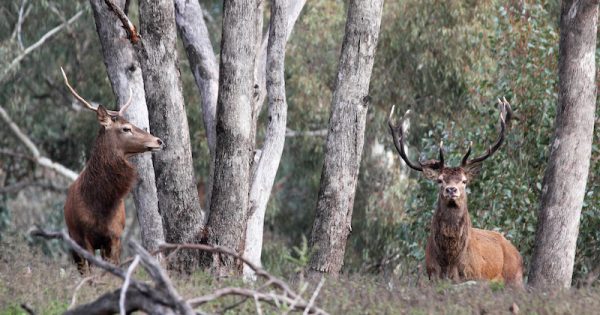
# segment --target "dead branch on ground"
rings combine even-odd
[[[311,314],[329,314],[313,304],[324,281],[322,280],[308,302],[301,295],[292,290],[287,283],[248,261],[232,250],[223,247],[200,244],[162,244],[153,255],[166,251],[191,250],[199,250],[214,253],[228,255],[240,260],[254,270],[257,276],[264,278],[266,282],[256,289],[235,287],[227,287],[218,289],[211,293],[190,299],[184,299],[177,291],[167,273],[161,266],[158,261],[135,241],[130,241],[129,245],[136,257],[133,261],[138,261],[148,273],[155,286],[136,280],[131,274],[135,265],[130,266],[128,270],[103,260],[84,249],[71,239],[65,230],[58,232],[45,231],[39,227],[31,231],[31,235],[51,239],[61,239],[74,251],[86,259],[92,264],[122,279],[127,283],[120,289],[104,294],[93,302],[70,309],[66,314],[85,314],[128,313],[138,310],[151,314],[183,314],[187,315],[198,314],[194,310],[205,304],[227,296],[239,296],[244,298],[237,306],[251,298],[257,303],[257,311],[263,312],[259,303],[263,302],[275,308],[282,310],[289,310]],[[270,292],[261,292],[269,288]]]

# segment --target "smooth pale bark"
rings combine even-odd
[[[173,2],[168,0],[140,0],[140,32],[143,40],[136,45],[138,58],[141,64],[150,122],[153,133],[165,142],[165,149],[153,155],[160,213],[163,219],[166,241],[172,243],[194,243],[200,240],[204,220],[195,184],[188,125],[185,109],[177,57],[175,15]],[[176,269],[188,271],[193,270],[198,264],[199,253],[194,251],[179,251],[171,266]]]
[[[204,21],[202,9],[197,0],[174,0],[177,27],[181,36],[192,71],[198,88],[200,92],[203,120],[211,159],[209,171],[209,178],[206,179],[206,198],[205,209],[210,209],[210,203],[212,187],[212,176],[214,172],[214,162],[216,139],[216,112],[218,91],[219,69],[218,65],[210,39],[207,27]]]
[[[108,75],[119,104],[126,104],[131,90],[132,96],[131,104],[124,117],[139,128],[149,131],[148,109],[146,105],[144,87],[141,70],[135,55],[135,50],[126,38],[126,34],[120,22],[108,8],[103,0],[90,0],[94,15],[97,30]],[[131,160],[137,170],[137,181],[133,189],[133,198],[137,211],[137,215],[140,228],[143,246],[150,251],[158,250],[158,245],[165,242],[162,221],[158,208],[158,200],[155,181],[155,177],[151,153],[135,155]],[[115,1],[118,6],[123,7],[125,0]]]
[[[223,12],[223,25],[217,110],[215,169],[210,212],[207,224],[207,244],[227,247],[241,254],[243,252],[248,208],[248,196],[250,176],[250,166],[253,149],[251,135],[254,60],[256,49],[257,17],[253,14],[258,3],[256,0],[225,0]],[[211,263],[217,275],[222,275],[241,272],[240,266],[236,266],[234,259],[221,255],[213,254]]]
[[[352,0],[349,4],[348,14],[335,91],[333,96],[331,113],[325,151],[325,159],[322,171],[314,224],[310,240],[311,256],[308,268],[311,273],[329,273],[336,276],[342,268],[347,238],[351,230],[351,220],[356,186],[363,147],[367,111],[369,103],[369,85],[378,37],[383,5],[383,0]]]
[[[554,134],[548,164],[544,176],[538,223],[529,279],[530,284],[537,287],[553,286],[570,287],[571,283],[579,226],[580,216],[584,198],[590,163],[596,101],[596,71],[595,58],[598,11],[598,1],[580,0],[578,1],[563,1],[561,10],[559,54],[559,89],[557,114]]]
[[[267,47],[270,34],[270,29],[262,39],[261,47],[257,62],[255,74],[255,82],[258,87],[258,99],[255,105],[254,112],[260,113],[262,107],[267,93],[266,84],[267,84],[266,80],[267,51]],[[285,40],[288,41],[291,35],[294,26],[307,0],[289,0],[286,15],[287,16],[286,35]]]
[[[287,108],[284,77],[284,67],[287,26],[286,20],[287,12],[287,4],[285,0],[275,0],[271,6],[271,17],[269,30],[267,80],[267,88],[269,99],[269,122],[266,133],[265,141],[251,181],[249,200],[249,218],[247,224],[244,253],[244,257],[256,265],[261,265],[261,255],[263,235],[264,217],[267,204],[281,158],[285,140],[287,113]],[[246,277],[253,278],[255,272],[245,264],[243,271]]]

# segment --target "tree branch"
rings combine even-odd
[[[83,10],[80,10],[72,17],[64,23],[52,29],[42,36],[37,42],[33,44],[28,47],[9,64],[4,70],[0,76],[0,83],[2,83],[7,76],[10,71],[20,63],[20,61],[33,51],[38,48],[42,45],[49,39],[68,25],[76,21],[83,14]]]
[[[136,255],[133,261],[128,268],[126,275],[125,280],[121,289],[119,300],[119,303],[120,315],[126,315],[126,309],[125,305],[127,289],[128,289],[130,282],[132,273],[140,262],[140,256]]]
[[[0,116],[7,124],[13,133],[27,148],[31,152],[33,156],[34,161],[40,165],[49,169],[73,181],[77,178],[78,174],[71,170],[61,164],[55,162],[44,156],[42,156],[37,147],[29,138],[26,134],[22,132],[18,126],[14,122],[7,113],[1,105],[0,107]]]
[[[38,228],[31,231],[30,235],[53,239],[61,239],[73,250],[94,265],[126,281],[122,288],[103,295],[91,303],[68,310],[65,314],[96,314],[117,313],[123,310],[128,313],[138,310],[151,314],[175,314],[196,315],[192,309],[224,296],[237,295],[268,303],[279,308],[281,301],[291,308],[298,311],[307,310],[311,313],[324,315],[328,313],[312,304],[322,284],[322,280],[310,302],[306,302],[300,295],[295,293],[286,283],[248,261],[233,251],[223,247],[198,244],[164,244],[155,252],[177,249],[193,249],[230,255],[248,264],[255,269],[256,274],[267,279],[266,283],[256,290],[243,288],[225,288],[219,289],[210,294],[185,301],[177,292],[167,274],[157,261],[143,248],[133,240],[128,244],[137,255],[127,272],[121,268],[99,258],[84,249],[71,239],[66,231],[52,232]],[[138,259],[156,284],[155,289],[132,278],[131,274]],[[270,285],[274,285],[283,290],[283,294],[259,292]]]
[[[105,0],[105,2],[111,11],[115,13],[115,14],[121,22],[123,27],[127,33],[129,39],[132,44],[138,43],[141,37],[137,30],[135,26],[129,19],[123,10],[111,0]]]

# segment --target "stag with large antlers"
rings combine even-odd
[[[502,234],[492,231],[473,228],[468,211],[466,189],[468,183],[473,180],[481,168],[482,162],[494,154],[501,146],[505,137],[506,124],[512,114],[510,104],[505,99],[499,100],[500,114],[500,133],[494,144],[488,148],[483,155],[470,159],[471,144],[464,156],[459,167],[447,167],[444,163],[444,155],[443,142],[439,148],[439,159],[414,163],[409,160],[404,147],[404,136],[402,128],[402,120],[396,127],[392,122],[393,106],[388,120],[395,146],[400,156],[409,167],[417,171],[421,171],[427,179],[434,180],[439,184],[437,207],[431,222],[431,228],[426,247],[426,269],[430,279],[450,279],[454,281],[479,280],[487,280],[502,281],[515,287],[522,287],[522,259],[517,249]]]
[[[74,97],[87,108],[95,112],[100,128],[89,159],[85,168],[75,181],[69,188],[64,210],[65,221],[70,235],[80,246],[93,253],[98,248],[103,258],[113,262],[119,262],[121,243],[120,239],[125,226],[125,215],[124,198],[131,189],[136,176],[135,168],[129,163],[128,158],[138,153],[161,150],[163,144],[160,139],[128,122],[123,116],[131,102],[131,94],[127,103],[118,111],[107,110],[104,106],[100,105],[96,108],[80,96],[71,86],[63,69],[61,67],[62,74],[66,85]],[[86,262],[79,254],[72,252],[73,258],[82,274],[87,268]]]

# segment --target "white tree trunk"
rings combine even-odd
[[[572,277],[581,210],[583,203],[591,156],[597,89],[595,56],[598,14],[598,0],[579,0],[577,1],[563,1],[561,10],[559,56],[559,89],[557,115],[555,123],[555,131],[550,151],[549,161],[544,176],[538,223],[529,279],[530,284],[537,287],[554,286],[570,287]]]
[[[202,110],[203,119],[209,150],[211,160],[209,170],[209,178],[206,179],[206,202],[204,206],[206,210],[210,209],[210,203],[212,187],[212,178],[214,171],[214,160],[216,140],[216,111],[218,92],[219,68],[213,49],[206,24],[205,24],[201,7],[197,0],[175,0],[175,8],[177,27],[181,36],[194,77],[201,96]]]
[[[268,50],[267,87],[269,98],[269,123],[260,157],[251,180],[249,199],[249,217],[245,237],[244,257],[256,265],[260,265],[263,235],[264,217],[266,208],[284,147],[286,129],[287,109],[284,76],[284,67],[287,26],[286,20],[287,12],[287,4],[285,0],[275,0],[271,7],[271,17],[269,31]],[[248,278],[254,278],[254,271],[244,264],[244,275]]]

